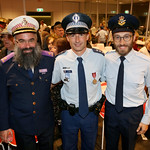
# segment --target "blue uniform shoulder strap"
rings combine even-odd
[[[101,54],[104,56],[104,54],[101,50],[93,48],[92,47],[93,52]]]
[[[12,58],[14,57],[14,52],[11,53],[0,60],[2,64],[6,62]]]

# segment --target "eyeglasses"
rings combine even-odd
[[[133,35],[127,35],[129,34],[126,35],[122,37],[118,36],[120,35],[113,36],[114,41],[116,42],[120,42],[122,38],[125,42],[126,42],[130,41],[132,36]]]
[[[27,43],[30,44],[34,44],[35,42],[35,40],[36,39],[32,38],[28,40],[20,39],[15,41],[20,44],[24,44],[23,45]]]

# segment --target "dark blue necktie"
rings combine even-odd
[[[78,76],[79,92],[79,115],[83,118],[85,118],[87,115],[89,111],[88,108],[87,94],[86,85],[85,75],[84,71],[84,67],[82,63],[82,60],[84,60],[80,57],[77,58],[77,59],[79,63],[78,66]]]
[[[31,69],[29,69],[28,72],[30,78],[34,77],[33,76],[33,73]]]
[[[125,60],[125,57],[123,56],[120,57],[121,62],[119,67],[118,76],[116,90],[116,98],[115,107],[118,112],[121,112],[123,109],[123,87],[124,73],[124,65],[123,61]]]

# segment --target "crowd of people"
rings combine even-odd
[[[117,150],[120,137],[121,136],[123,150],[134,150],[136,142],[137,135],[145,134],[148,129],[150,122],[150,102],[149,98],[150,88],[150,37],[145,42],[145,46],[138,51],[133,48],[137,37],[136,31],[139,27],[139,21],[135,16],[127,14],[118,14],[112,17],[108,22],[108,28],[103,21],[98,30],[92,27],[92,21],[90,17],[82,13],[71,13],[63,18],[62,22],[58,21],[50,28],[46,25],[42,19],[39,25],[36,19],[29,16],[18,16],[8,23],[4,20],[0,20],[0,29],[1,33],[0,46],[0,92],[0,137],[4,143],[9,143],[15,138],[17,145],[17,150],[53,150],[53,143],[56,136],[56,129],[58,132],[58,137],[62,137],[62,150],[77,150],[78,144],[78,135],[80,130],[81,140],[81,150],[94,150],[95,146],[98,129],[98,118],[102,105],[105,104],[105,115],[104,119],[106,144],[106,150]],[[115,50],[113,50],[105,54],[100,50],[92,48],[91,41],[113,46]],[[102,94],[101,82],[105,82],[108,84],[104,95]],[[13,128],[15,136],[11,133]],[[36,143],[35,135],[39,143]]]

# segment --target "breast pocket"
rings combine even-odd
[[[144,84],[144,75],[140,73],[137,72],[137,73],[132,74],[134,73],[130,74],[132,73],[128,73],[128,75],[126,75],[126,84],[128,87],[128,89],[133,90],[131,89],[135,90],[141,88],[143,88]]]
[[[12,86],[16,86],[16,87],[25,85],[25,81],[21,79],[15,78],[11,79],[11,78],[7,80],[7,85],[8,87]]]
[[[48,74],[43,74],[39,75],[40,82],[43,84],[50,84],[51,77],[50,74],[46,73]]]
[[[86,74],[85,72],[86,75],[86,79],[88,83],[89,84],[94,86],[95,85],[99,82],[100,82],[101,77],[100,72],[99,70],[93,70],[95,69],[91,70],[87,70]]]

